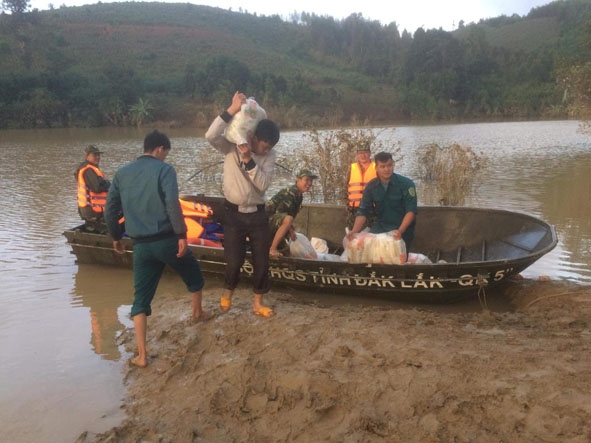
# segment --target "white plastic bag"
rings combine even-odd
[[[300,233],[296,232],[296,239],[290,242],[289,246],[290,250],[290,256],[295,257],[311,259],[316,259],[318,258],[317,254],[312,245],[306,236]]]
[[[329,250],[326,240],[315,237],[311,237],[310,241],[314,249],[317,253],[321,253],[326,254],[330,251]]]
[[[432,263],[430,259],[426,256],[422,254],[418,253],[408,253],[407,262],[407,264],[430,264]]]
[[[318,252],[317,255],[317,260],[324,261],[340,262],[343,261],[341,256],[339,255],[327,253],[322,253]]]
[[[378,234],[364,233],[355,234],[351,241],[344,240],[343,244],[345,248],[346,256],[349,263],[369,263],[392,264],[404,264],[406,261],[406,248],[403,240],[394,240],[393,231]]]
[[[247,99],[246,103],[242,105],[241,110],[235,114],[226,129],[225,138],[229,141],[238,145],[247,143],[247,135],[249,131],[254,132],[258,123],[267,117],[265,110],[251,97]]]

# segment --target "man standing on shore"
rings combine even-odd
[[[151,315],[151,304],[164,269],[167,264],[180,275],[192,296],[192,317],[194,321],[210,318],[202,309],[202,290],[204,283],[199,263],[187,247],[186,228],[179,201],[177,177],[175,169],[164,161],[171,148],[170,139],[164,134],[156,130],[146,136],[144,142],[144,154],[133,162],[119,169],[114,176],[107,198],[105,218],[115,251],[121,254],[125,253],[118,221],[120,212],[124,212],[126,233],[133,239],[134,298],[131,313],[133,319],[139,355],[132,360],[132,364],[144,368],[148,363],[146,345],[147,317]]]
[[[250,244],[253,264],[253,286],[254,294],[253,313],[269,318],[274,315],[274,311],[263,304],[263,295],[270,291],[269,272],[269,261],[270,233],[268,218],[265,211],[265,193],[273,178],[276,154],[272,149],[279,140],[280,132],[278,127],[272,120],[264,119],[257,124],[255,131],[247,134],[247,143],[236,145],[225,138],[224,133],[234,115],[241,111],[242,104],[247,102],[245,94],[236,92],[229,107],[213,121],[206,133],[205,137],[213,147],[224,155],[223,182],[225,201],[222,215],[224,232],[224,251],[226,263],[224,290],[220,300],[220,308],[224,313],[230,309],[233,293],[238,284],[240,271],[245,259],[248,239]]]

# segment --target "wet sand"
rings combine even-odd
[[[125,377],[129,388],[124,407],[127,417],[121,425],[103,434],[83,433],[77,442],[453,442],[591,442],[591,287],[559,282],[523,280],[512,283],[504,292],[512,310],[445,308],[378,303],[330,303],[330,297],[301,297],[294,293],[273,290],[266,299],[278,314],[269,320],[252,315],[252,297],[248,288],[237,290],[232,310],[205,323],[190,323],[190,295],[178,290],[157,294],[148,326],[149,367],[141,369],[127,365]],[[220,290],[205,291],[205,308],[217,311]],[[127,328],[118,340],[132,353],[135,349],[134,331]]]

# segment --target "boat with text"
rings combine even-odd
[[[542,220],[527,214],[504,210],[464,207],[420,206],[411,252],[427,257],[430,263],[383,264],[375,263],[351,263],[340,260],[327,261],[289,257],[270,257],[270,274],[272,283],[305,290],[316,290],[362,296],[381,296],[395,300],[423,302],[448,302],[472,296],[506,282],[552,250],[558,244],[555,228]],[[345,234],[346,212],[344,206],[321,204],[305,204],[295,220],[297,231],[310,238],[315,237],[325,240],[332,254],[343,253],[342,241]],[[110,236],[85,231],[82,225],[63,232],[79,263],[85,263],[132,267],[132,240],[124,239],[126,254],[118,254],[113,250]],[[219,243],[209,241],[189,246],[200,262],[203,272],[223,275],[225,267],[222,239]],[[223,198],[198,195],[182,195],[183,200],[210,207],[213,212],[213,219],[223,203]],[[242,270],[243,275],[252,275],[252,266],[248,255]]]

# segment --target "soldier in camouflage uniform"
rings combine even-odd
[[[303,169],[296,175],[296,184],[283,189],[273,196],[266,204],[266,211],[269,218],[270,229],[273,237],[269,253],[273,257],[277,257],[283,254],[278,250],[287,247],[287,239],[295,240],[295,230],[293,222],[299,211],[303,200],[303,193],[309,191],[313,183],[313,179],[317,179],[319,177],[309,170]]]

